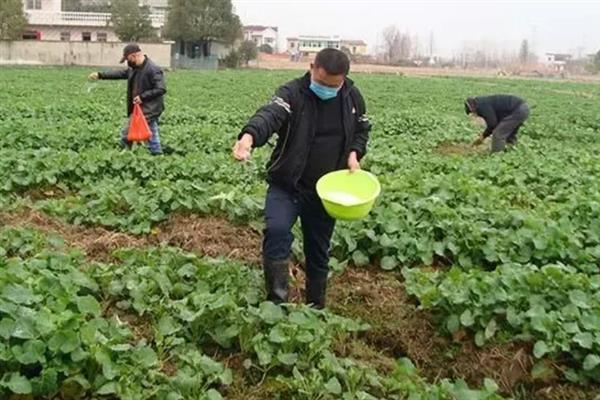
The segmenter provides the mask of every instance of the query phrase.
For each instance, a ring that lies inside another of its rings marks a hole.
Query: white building
[[[110,26],[111,13],[101,12],[62,11],[62,0],[23,0],[24,9],[29,23],[27,30],[23,35],[24,39],[67,41],[120,41]],[[140,0],[140,5],[149,5],[151,9],[151,19],[153,27],[159,31],[165,25],[167,0]]]
[[[287,38],[287,52],[292,55],[309,56],[313,55],[326,48],[332,48],[341,49],[341,43],[342,41],[339,36],[311,36],[305,35],[303,36]]]
[[[545,61],[546,65],[552,69],[557,72],[563,72],[566,67],[568,62],[572,60],[572,56],[570,54],[552,53],[546,53],[545,57]]]
[[[244,26],[243,30],[244,40],[249,41],[253,41],[259,48],[262,46],[267,45],[271,47],[275,53],[278,52],[278,27],[263,26],[257,25],[247,25],[249,26]]]
[[[344,39],[341,42],[342,49],[346,49],[354,56],[365,56],[368,52],[367,47],[367,43],[362,40],[349,40]]]

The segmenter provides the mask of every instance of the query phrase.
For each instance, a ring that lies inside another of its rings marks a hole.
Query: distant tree
[[[157,38],[156,32],[152,26],[150,18],[150,9],[146,6],[139,6],[138,0],[113,0],[111,7],[111,20],[116,34],[120,40],[128,42],[145,41],[150,41]]]
[[[242,25],[239,18],[233,11],[233,6],[231,0],[170,0],[166,26],[166,36],[170,39],[182,42],[204,42],[216,39],[222,40],[228,44],[232,44],[242,37]]]
[[[399,57],[401,34],[399,30],[396,26],[392,25],[385,28],[382,32],[383,39],[384,45],[384,57],[387,62],[392,62],[396,61]]]
[[[413,40],[409,33],[401,33],[397,26],[392,25],[386,28],[382,32],[384,47],[384,58],[387,63],[395,63],[408,60],[412,57],[414,51]]]
[[[22,35],[27,25],[27,19],[24,13],[22,0],[2,0],[0,3],[0,39],[5,40],[14,40],[22,38]]]
[[[66,12],[73,11],[81,11],[82,6],[81,1],[82,0],[62,0],[61,5],[61,9]]]
[[[530,55],[529,44],[527,39],[524,39],[521,43],[519,54],[519,60],[521,64],[527,64],[530,60]]]
[[[258,55],[258,50],[257,46],[255,42],[250,40],[242,42],[240,46],[238,51],[240,56],[241,61],[247,66],[248,66],[250,60],[256,59]]]
[[[111,0],[62,0],[62,11],[68,11],[91,12],[110,12],[111,8]]]
[[[409,60],[411,57],[412,44],[412,40],[409,34],[405,33],[406,34],[400,34],[399,47],[399,56],[400,60]]]
[[[598,51],[594,57],[593,60],[593,65],[596,72],[600,72],[600,51]]]
[[[273,49],[270,45],[265,43],[266,44],[261,45],[259,49],[260,51],[261,52],[269,54],[273,54],[274,50]]]

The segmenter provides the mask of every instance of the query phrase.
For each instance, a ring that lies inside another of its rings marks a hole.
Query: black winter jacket
[[[493,95],[474,98],[476,106],[476,114],[485,119],[487,127],[483,134],[486,137],[490,136],[498,124],[505,118],[510,115],[526,102],[517,96],[507,95]]]
[[[146,56],[144,63],[139,67],[113,71],[99,72],[99,79],[109,80],[124,79],[128,79],[127,100],[127,115],[129,116],[133,111],[134,85],[137,85],[137,92],[142,101],[142,109],[146,118],[149,119],[158,118],[164,110],[164,99],[163,97],[166,92],[166,87],[163,72],[159,67]]]
[[[297,190],[299,181],[304,170],[315,132],[317,113],[317,97],[309,88],[311,80],[309,72],[302,77],[286,83],[277,90],[270,103],[260,108],[241,131],[239,139],[245,132],[253,136],[253,147],[260,147],[266,144],[274,132],[278,134],[278,140],[267,167],[268,182],[292,191]],[[356,151],[359,161],[367,152],[367,145],[371,125],[366,114],[366,107],[363,97],[350,79],[346,78],[340,93],[342,97],[342,121],[345,137],[345,143],[338,169],[344,169],[350,152]]]

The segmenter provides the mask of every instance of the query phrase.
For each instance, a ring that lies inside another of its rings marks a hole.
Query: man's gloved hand
[[[94,72],[90,74],[88,78],[90,80],[98,80],[99,78],[99,74],[98,72]]]

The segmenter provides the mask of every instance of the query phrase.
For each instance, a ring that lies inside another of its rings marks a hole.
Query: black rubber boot
[[[326,299],[327,279],[327,275],[323,275],[325,276],[310,277],[310,279],[307,275],[306,286],[306,303],[317,309],[322,309],[325,307]]]
[[[267,296],[267,300],[277,304],[288,302],[289,292],[288,286],[289,270],[289,260],[282,260],[278,261],[270,260],[264,260],[263,264],[266,286]]]

